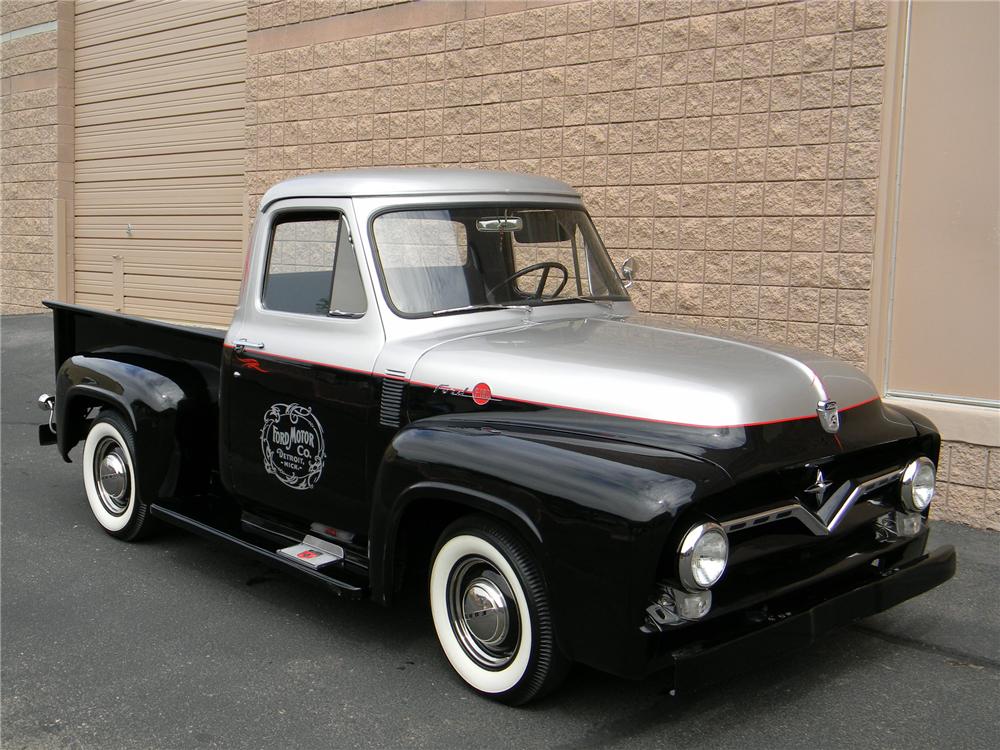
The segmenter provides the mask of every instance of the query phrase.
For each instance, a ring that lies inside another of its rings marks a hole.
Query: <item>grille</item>
[[[733,532],[782,520],[786,518],[795,518],[817,535],[826,536],[833,532],[853,506],[858,502],[879,490],[897,481],[903,469],[895,469],[886,473],[846,482],[829,497],[815,513],[798,503],[783,506],[751,515],[726,520],[721,523],[727,532]]]
[[[399,427],[403,390],[405,386],[405,373],[393,370],[387,370],[388,377],[383,379],[382,384],[379,418],[380,425],[388,427]]]

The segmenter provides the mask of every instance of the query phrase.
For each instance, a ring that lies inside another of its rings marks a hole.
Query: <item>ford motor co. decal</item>
[[[320,479],[326,458],[322,427],[311,409],[298,404],[274,404],[266,411],[260,436],[265,470],[287,486],[297,490],[310,490]]]

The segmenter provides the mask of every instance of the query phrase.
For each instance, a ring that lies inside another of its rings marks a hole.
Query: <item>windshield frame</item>
[[[558,306],[565,304],[596,304],[622,302],[632,302],[625,283],[590,213],[582,203],[534,198],[526,195],[526,200],[512,200],[507,196],[501,201],[485,196],[443,196],[441,201],[396,204],[383,206],[370,214],[367,221],[367,232],[379,285],[385,303],[395,316],[405,319],[432,319],[469,313],[505,311],[509,309],[522,312],[525,307],[543,308],[549,305]],[[532,302],[526,301],[512,301],[503,305],[491,304],[468,308],[433,310],[417,313],[400,310],[393,301],[385,275],[374,230],[374,222],[386,213],[431,210],[447,210],[478,207],[523,209],[549,209],[577,211],[585,215],[610,264],[611,269],[626,293],[622,296],[611,295],[595,296],[591,299],[557,298]]]

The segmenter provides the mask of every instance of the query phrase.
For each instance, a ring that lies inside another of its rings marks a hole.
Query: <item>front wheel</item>
[[[152,529],[154,520],[150,514],[148,505],[143,501],[137,481],[135,440],[131,425],[115,411],[103,410],[92,424],[86,438],[82,463],[86,493],[93,515],[107,533],[119,539],[134,541],[148,534]]]
[[[555,642],[547,592],[541,575],[526,547],[511,529],[487,518],[470,517],[456,522],[444,531],[433,553],[429,585],[432,618],[441,647],[453,668],[466,683],[480,694],[511,705],[522,704],[540,696],[557,686],[569,665]]]

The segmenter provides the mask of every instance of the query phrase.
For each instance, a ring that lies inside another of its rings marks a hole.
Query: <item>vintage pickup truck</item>
[[[254,226],[239,302],[227,333],[183,327],[54,302],[56,394],[39,398],[51,417],[38,433],[66,459],[80,441],[85,491],[95,519],[111,536],[136,541],[164,521],[219,540],[342,594],[390,604],[405,578],[422,580],[440,647],[458,676],[480,693],[514,705],[551,691],[574,661],[629,678],[664,669],[678,688],[695,688],[759,666],[843,623],[883,610],[950,579],[956,566],[952,547],[925,551],[940,437],[925,417],[883,403],[868,377],[848,365],[818,354],[642,319],[628,298],[632,265],[616,270],[577,192],[563,183],[534,176],[467,170],[372,169],[303,176],[277,184],[263,196]]]

